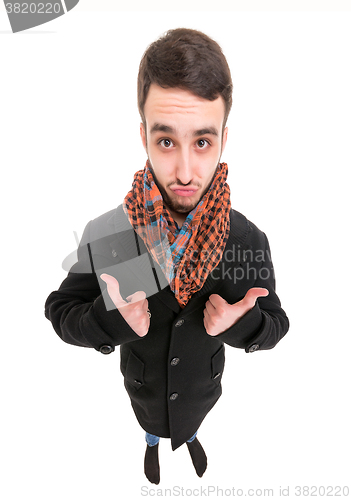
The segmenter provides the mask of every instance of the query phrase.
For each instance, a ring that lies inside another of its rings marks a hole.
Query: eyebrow
[[[152,127],[150,131],[150,135],[160,131],[162,132],[176,134],[176,132],[174,128],[167,125],[162,124],[158,123],[155,123]],[[197,130],[193,131],[192,136],[195,137],[201,136],[206,134],[210,134],[215,136],[219,135],[217,130],[215,127],[209,126],[211,127],[207,127]]]

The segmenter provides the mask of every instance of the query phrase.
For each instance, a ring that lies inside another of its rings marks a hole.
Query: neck
[[[183,214],[178,212],[174,212],[173,210],[168,209],[172,217],[180,228],[181,228],[188,214]]]

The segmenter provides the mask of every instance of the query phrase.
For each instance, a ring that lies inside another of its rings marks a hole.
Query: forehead
[[[199,97],[188,90],[177,88],[163,88],[153,83],[150,87],[145,104],[144,111],[148,127],[152,128],[155,121],[178,128],[174,126],[178,121],[178,124],[196,124],[200,126],[205,122],[208,125],[220,126],[224,117],[225,107],[223,98],[220,96],[213,101]]]

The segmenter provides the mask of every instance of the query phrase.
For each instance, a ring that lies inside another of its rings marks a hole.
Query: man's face
[[[179,214],[187,214],[195,207],[209,188],[217,166],[226,143],[228,128],[224,130],[222,143],[222,127],[225,111],[225,105],[222,96],[213,101],[198,97],[187,90],[177,88],[165,89],[155,84],[151,84],[144,108],[147,131],[140,123],[140,132],[143,144],[148,156],[156,183],[168,208]]]

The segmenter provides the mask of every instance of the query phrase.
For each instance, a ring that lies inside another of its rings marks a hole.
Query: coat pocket
[[[126,369],[125,378],[127,382],[138,390],[144,385],[144,364],[131,350],[128,357]]]
[[[211,362],[212,378],[213,382],[217,385],[219,385],[222,377],[225,361],[224,346],[223,344],[213,356],[212,355]]]

